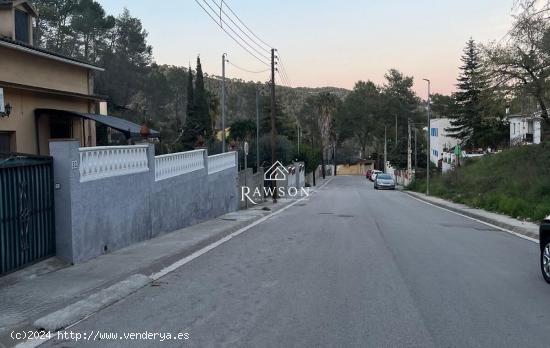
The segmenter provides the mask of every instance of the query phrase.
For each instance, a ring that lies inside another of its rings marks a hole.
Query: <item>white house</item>
[[[508,116],[510,124],[510,145],[539,144],[541,140],[541,112],[538,112],[530,114],[514,114]]]
[[[430,120],[430,158],[433,163],[438,163],[438,160],[442,159],[444,151],[445,150],[452,152],[455,146],[459,143],[458,139],[450,137],[448,132],[445,131],[445,129],[451,127],[450,119],[446,118],[436,118]]]

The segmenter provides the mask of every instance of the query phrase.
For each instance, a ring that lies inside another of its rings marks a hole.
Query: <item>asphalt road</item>
[[[92,341],[50,340],[45,346],[112,346],[143,347],[156,346],[227,347],[548,347],[550,343],[550,290],[539,274],[537,244],[415,200],[401,192],[377,191],[363,177],[337,177],[327,186],[305,201],[257,226],[167,275],[154,285],[147,287],[71,328],[73,332],[112,332],[189,333],[189,340],[153,341]]]

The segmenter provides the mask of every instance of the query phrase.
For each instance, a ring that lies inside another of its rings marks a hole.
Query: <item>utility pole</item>
[[[297,151],[299,155],[300,152],[300,126],[301,125],[297,124]]]
[[[384,131],[384,159],[383,170],[385,174],[386,172],[387,154],[387,127],[385,124]]]
[[[226,147],[226,138],[225,127],[226,113],[225,92],[225,69],[226,57],[226,53],[222,53],[222,85],[221,89],[222,89],[221,93],[222,115],[222,153],[225,153]]]
[[[430,147],[430,137],[431,133],[430,116],[430,101],[431,97],[430,92],[430,84],[431,84],[429,79],[422,79],[428,83],[428,96],[427,117],[427,151],[426,149],[427,155],[427,163],[426,184],[426,195],[430,196],[429,195],[429,188],[430,168],[430,160],[431,162],[430,155],[431,150]]]
[[[412,175],[412,162],[411,137],[411,129],[410,118],[408,121],[408,130],[407,149],[407,176],[409,180]]]
[[[417,129],[415,124],[414,133],[414,160],[415,176],[417,172]]]
[[[398,135],[398,122],[397,113],[395,116],[395,146],[397,149]]]
[[[276,153],[275,149],[276,145],[276,124],[275,119],[276,115],[275,110],[275,49],[271,49],[271,158],[272,166],[276,161],[275,155]],[[271,180],[274,186],[273,197],[273,203],[277,203],[277,180]]]
[[[258,173],[260,165],[259,146],[259,89],[257,85],[256,87],[256,160],[257,158],[256,165],[256,169]]]

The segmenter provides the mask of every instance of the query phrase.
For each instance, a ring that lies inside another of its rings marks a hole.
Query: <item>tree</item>
[[[446,118],[455,113],[456,111],[456,106],[455,101],[452,96],[450,96],[435,93],[435,94],[431,95],[431,118]]]
[[[309,133],[312,138],[312,142],[319,147],[321,155],[322,174],[324,179],[326,174],[325,171],[325,153],[332,138],[332,129],[334,116],[339,107],[341,100],[333,94],[329,93],[319,93],[321,94],[308,97],[301,113],[301,123],[308,126]]]
[[[488,87],[487,80],[482,69],[482,65],[480,53],[474,40],[470,39],[467,43],[461,60],[464,64],[460,67],[461,73],[458,78],[457,91],[454,96],[457,107],[456,112],[450,115],[451,121],[451,126],[446,130],[450,136],[462,140],[467,147],[473,147],[480,146],[479,137],[483,131],[482,118],[482,94]]]
[[[114,29],[111,34],[109,45],[110,49],[105,52],[101,63],[105,68],[105,72],[99,75],[96,79],[96,86],[98,93],[109,96],[109,102],[112,106],[120,108],[132,109],[131,105],[136,95],[144,89],[145,82],[148,69],[152,61],[152,47],[148,45],[146,39],[148,34],[143,28],[140,20],[131,16],[128,10],[124,9],[123,13],[116,19]]]
[[[529,0],[519,3],[523,10],[516,18],[512,29],[509,33],[510,39],[507,44],[494,43],[487,46],[485,50],[493,84],[499,87],[503,86],[513,90],[519,87],[531,95],[536,99],[541,111],[541,116],[546,120],[545,133],[545,139],[550,136],[550,122],[548,110],[547,80],[550,76],[550,23],[548,16],[550,12],[550,7],[548,3],[541,9],[534,7],[535,1]]]
[[[237,142],[245,141],[249,141],[256,130],[256,126],[254,121],[249,119],[243,119],[241,120],[237,120],[232,122],[230,126],[230,139],[234,140]]]
[[[363,157],[367,157],[367,147],[373,140],[374,133],[377,127],[377,123],[380,123],[383,130],[383,124],[381,112],[382,110],[382,98],[380,88],[371,81],[358,81],[355,86],[352,92],[345,98],[342,106],[337,114],[337,119],[336,123],[339,131],[352,136],[358,143]]]
[[[37,19],[34,34],[34,38],[36,45],[61,54],[69,54],[71,47],[67,40],[71,35],[71,19],[77,5],[77,0],[43,0],[35,3],[35,4],[40,15]]]
[[[210,117],[210,109],[208,101],[208,95],[204,83],[204,76],[200,59],[200,57],[197,57],[197,63],[195,83],[194,98],[194,116],[197,129],[200,135],[205,136],[203,137],[208,138],[212,135],[212,131]]]
[[[91,0],[79,0],[75,7],[70,25],[71,27],[71,36],[76,44],[75,46],[77,50],[76,54],[71,54],[79,56],[82,59],[93,63],[97,62],[107,45],[106,40],[108,34],[115,25],[115,18],[112,16],[106,16],[105,10],[98,2]]]

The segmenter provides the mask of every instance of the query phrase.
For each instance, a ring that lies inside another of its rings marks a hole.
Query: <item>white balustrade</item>
[[[193,151],[183,152],[157,156],[155,158],[155,181],[162,180],[180,175],[202,169],[205,167],[204,160],[204,154],[205,150],[195,150]]]
[[[208,174],[210,174],[234,167],[236,166],[236,152],[229,152],[211,156],[208,157]]]
[[[134,146],[117,146],[91,147],[79,148],[80,162],[79,168],[80,174],[80,182],[90,181],[117,176],[145,172],[149,170],[148,164],[147,145],[138,145]]]

